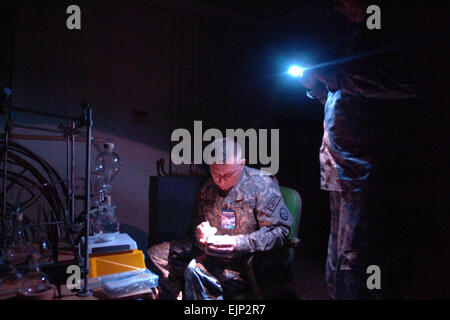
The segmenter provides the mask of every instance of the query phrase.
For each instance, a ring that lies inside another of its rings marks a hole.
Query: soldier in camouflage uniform
[[[252,253],[257,253],[256,274],[257,279],[284,266],[287,256],[286,250],[275,250],[286,243],[292,222],[292,217],[284,203],[276,178],[245,166],[245,159],[240,160],[240,151],[232,157],[238,159],[238,163],[211,164],[211,175],[200,188],[196,196],[190,240],[165,243],[150,248],[148,254],[155,270],[161,275],[161,291],[171,291],[173,297],[181,290],[183,283],[181,276],[185,275],[185,299],[223,299],[241,292],[245,285],[245,278],[243,274],[243,261]],[[205,224],[218,235],[219,242],[206,242],[203,228]]]
[[[300,81],[307,89],[307,95],[320,101],[324,106],[324,133],[320,153],[321,189],[329,191],[330,198],[331,224],[326,265],[326,277],[329,295],[333,299],[363,299],[379,297],[380,292],[368,291],[365,280],[367,267],[372,264],[383,265],[382,231],[386,226],[381,226],[382,216],[388,209],[382,207],[382,197],[377,198],[383,186],[382,158],[389,159],[389,151],[386,147],[389,139],[389,129],[387,125],[389,118],[389,110],[405,105],[419,96],[417,88],[397,79],[392,66],[387,69],[385,61],[373,57],[362,61],[355,61],[331,68],[307,71]],[[388,43],[390,31],[386,29],[386,34],[376,33],[366,28],[364,24],[365,6],[357,1],[342,0],[343,9],[349,20],[362,23],[361,28],[342,41],[343,48],[334,48],[340,57],[353,56],[373,50],[378,40]],[[391,61],[399,61],[395,54],[389,52]]]

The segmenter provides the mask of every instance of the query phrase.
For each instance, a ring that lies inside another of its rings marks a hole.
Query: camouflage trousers
[[[176,299],[179,292],[184,290],[184,300],[220,300],[234,297],[248,290],[244,267],[244,262],[249,256],[233,259],[223,259],[206,255],[188,240],[176,240],[170,242],[166,242],[150,247],[148,251],[149,263],[149,268],[160,276],[159,283],[160,299]],[[288,255],[285,250],[274,250],[270,252],[255,255],[255,276],[257,280],[261,280],[272,272],[279,272],[287,260]]]
[[[330,192],[331,227],[328,245],[328,254],[326,264],[326,278],[329,296],[333,299],[367,299],[376,298],[374,291],[369,291],[367,287],[366,282],[368,276],[366,272],[368,266],[372,264],[378,264],[375,252],[377,223],[376,218],[378,211],[371,201],[369,201],[370,197],[366,191],[359,192]]]
[[[160,293],[159,298],[171,300],[176,298],[179,292],[184,290],[184,298],[188,300],[203,299],[222,299],[226,298],[230,295],[235,295],[242,291],[244,282],[243,277],[242,263],[241,259],[222,259],[205,255],[203,251],[192,245],[191,241],[187,240],[173,240],[175,241],[166,242],[150,247],[148,251],[149,263],[149,268],[160,276],[159,285]]]
[[[220,259],[204,255],[190,261],[185,271],[185,300],[221,300],[231,298],[238,295],[244,291],[244,277],[245,275],[242,262],[239,260]]]

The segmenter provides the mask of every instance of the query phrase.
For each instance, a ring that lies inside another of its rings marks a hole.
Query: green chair
[[[269,299],[275,296],[292,280],[294,267],[294,248],[299,245],[300,241],[297,237],[301,216],[302,206],[302,200],[298,192],[291,188],[281,186],[280,188],[283,199],[293,218],[293,222],[291,226],[291,230],[289,236],[289,241],[285,247],[289,252],[289,256],[286,262],[284,272],[275,274],[273,278],[269,279],[263,283],[258,283],[255,276],[253,259],[255,258],[252,254],[246,262],[245,269],[246,273],[251,289],[250,298],[261,300],[262,299]]]

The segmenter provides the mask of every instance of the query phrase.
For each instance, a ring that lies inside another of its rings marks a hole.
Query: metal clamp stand
[[[6,193],[7,189],[6,185],[7,177],[8,148],[9,140],[9,136],[11,131],[10,124],[10,114],[9,110],[8,101],[11,95],[11,90],[8,88],[4,88],[3,91],[5,95],[5,98],[3,102],[3,108],[5,119],[5,144],[4,153],[3,158],[4,156],[3,179],[3,192],[2,211],[3,216],[1,233],[2,231],[2,246],[1,251],[0,264],[4,264],[6,257],[7,240],[6,223]]]
[[[89,240],[90,222],[89,224],[90,216],[90,166],[91,144],[92,127],[93,123],[92,118],[92,109],[87,103],[83,109],[84,122],[86,126],[86,178],[85,191],[86,197],[85,201],[86,223],[85,248],[84,252],[82,273],[84,278],[84,283],[83,288],[76,295],[82,297],[91,296],[93,293],[92,289],[88,289],[89,269],[89,257],[88,246]]]
[[[3,201],[2,206],[3,212],[2,227],[1,232],[2,230],[2,243],[0,263],[5,263],[7,243],[6,220],[6,194],[7,188],[6,184],[7,178],[7,172],[8,150],[8,146],[9,140],[10,128],[7,121],[7,123],[5,126],[5,141],[4,156],[3,154],[4,159],[3,176],[4,174],[3,185]]]
[[[2,222],[2,243],[0,261],[0,265],[5,262],[7,245],[6,242],[6,202],[8,151],[8,146],[12,127],[15,127],[55,132],[63,132],[67,140],[67,171],[66,171],[68,187],[66,206],[66,213],[69,208],[70,218],[65,220],[74,223],[74,202],[75,198],[74,189],[74,158],[76,135],[80,133],[79,128],[86,125],[86,144],[85,197],[86,229],[84,255],[80,262],[84,279],[84,285],[77,295],[80,296],[88,296],[93,294],[92,290],[88,290],[89,266],[89,256],[88,252],[90,208],[90,181],[90,170],[92,131],[93,123],[91,106],[86,103],[83,106],[83,113],[81,119],[79,118],[39,111],[18,107],[9,106],[8,101],[11,95],[11,89],[5,88],[2,92],[7,96],[3,102],[3,114],[5,118],[5,139],[3,177],[3,197],[2,202],[3,206],[2,211],[3,215]],[[42,115],[47,117],[71,121],[71,128],[60,127],[59,130],[54,130],[32,126],[11,125],[11,111]],[[77,121],[81,124],[78,126],[74,125]],[[70,166],[69,163],[69,152],[70,154]],[[65,222],[56,222],[60,224]]]

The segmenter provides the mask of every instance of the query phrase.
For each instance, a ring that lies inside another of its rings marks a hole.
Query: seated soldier
[[[292,217],[284,203],[276,178],[261,171],[246,167],[239,144],[227,138],[212,142],[217,145],[216,156],[211,160],[210,171],[211,175],[200,188],[196,196],[190,239],[167,242],[151,247],[148,251],[151,269],[160,275],[160,299],[176,298],[182,289],[184,274],[185,299],[226,299],[242,292],[245,288],[245,278],[243,272],[243,260],[251,253],[258,253],[255,257],[257,261],[255,270],[257,279],[271,272],[275,272],[284,266],[287,256],[286,250],[275,250],[287,243]]]

